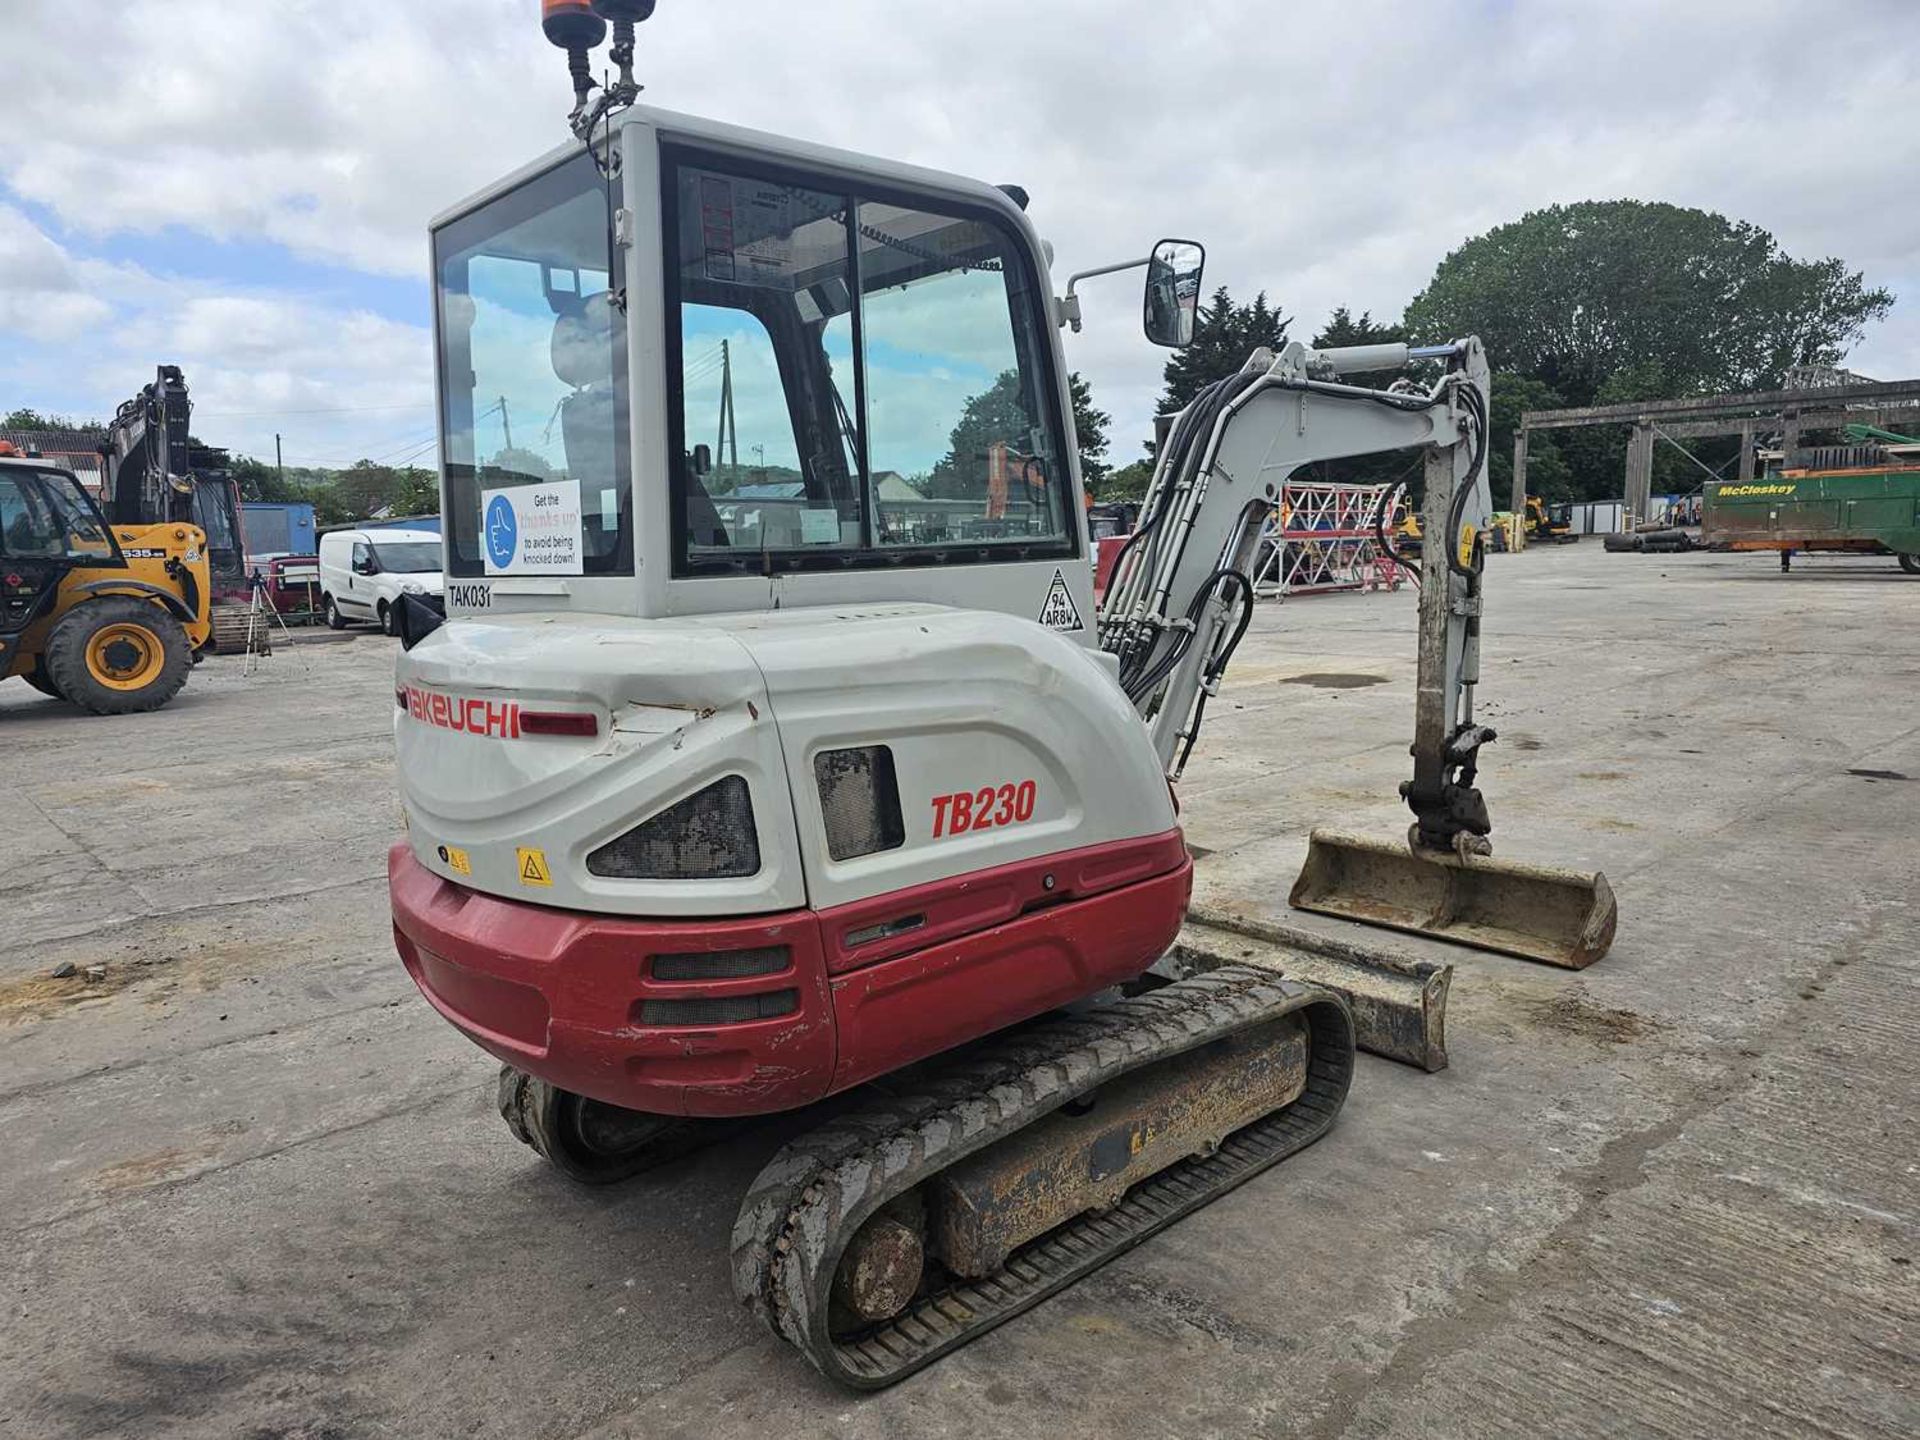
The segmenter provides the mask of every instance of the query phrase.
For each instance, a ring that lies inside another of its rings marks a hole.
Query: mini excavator
[[[855,1389],[884,1387],[973,1339],[1328,1133],[1348,1089],[1355,1045],[1349,1009],[1336,995],[1245,965],[1162,983],[1147,973],[1180,931],[1193,876],[1171,788],[1252,609],[1247,566],[1284,477],[1308,461],[1410,446],[1425,449],[1431,534],[1451,577],[1423,596],[1422,623],[1448,679],[1422,685],[1423,725],[1446,733],[1418,758],[1410,799],[1430,849],[1477,830],[1470,671],[1486,513],[1487,366],[1479,343],[1259,352],[1188,405],[1162,449],[1139,526],[1097,611],[1060,328],[1078,318],[1073,288],[1056,299],[1022,191],[636,105],[633,32],[652,0],[545,0],[545,27],[575,74],[574,139],[433,221],[447,615],[407,606],[395,688],[397,758],[409,829],[389,858],[395,945],[426,1000],[500,1062],[499,1107],[512,1132],[575,1181],[612,1183],[686,1151],[734,1122],[844,1096],[828,1120],[787,1143],[749,1188],[731,1238],[738,1299],[828,1377]],[[1192,339],[1204,251],[1168,240],[1142,259],[1146,337],[1172,347]],[[718,472],[702,443],[721,395],[715,353],[756,469]],[[1347,383],[1351,372],[1415,365],[1431,377],[1383,391]],[[597,97],[588,56],[612,28],[616,73]]]

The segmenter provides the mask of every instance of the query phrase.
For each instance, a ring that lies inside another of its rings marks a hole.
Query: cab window
[[[677,575],[1033,558],[1074,552],[1044,293],[1023,245],[998,214],[907,204],[825,181],[671,149],[666,174],[670,373],[678,382],[670,448]]]
[[[116,552],[113,540],[95,510],[71,477],[60,473],[0,472],[0,556],[18,559],[43,559],[85,561],[116,561]]]
[[[633,512],[629,474],[624,312],[609,290],[609,191],[592,158],[584,152],[442,227],[434,236],[444,445],[443,504],[448,570],[453,574],[516,573],[528,556],[481,525],[496,493],[531,486],[558,486],[559,511],[579,523],[579,574],[622,575],[633,573]]]

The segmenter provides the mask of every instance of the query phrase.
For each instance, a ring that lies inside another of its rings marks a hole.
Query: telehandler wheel
[[[1903,553],[1898,556],[1898,561],[1902,569],[1909,574],[1920,575],[1920,554]]]
[[[65,699],[58,687],[51,678],[44,655],[36,659],[33,669],[24,673],[22,677],[34,688],[43,694],[56,699]]]
[[[624,1109],[560,1089],[503,1064],[498,1081],[497,1106],[513,1134],[570,1179],[588,1185],[614,1184],[688,1152],[728,1128],[721,1122],[703,1122]]]
[[[48,673],[63,698],[89,712],[102,715],[151,711],[169,702],[185,683],[192,665],[191,645],[179,620],[155,603],[129,597],[110,596],[79,603],[56,625],[48,641],[45,663]]]

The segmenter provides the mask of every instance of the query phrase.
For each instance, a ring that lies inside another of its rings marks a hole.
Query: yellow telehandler
[[[155,710],[177,694],[211,632],[206,536],[197,527],[181,522],[110,527],[72,472],[50,462],[23,456],[0,441],[0,678],[18,675],[40,690],[96,715]]]

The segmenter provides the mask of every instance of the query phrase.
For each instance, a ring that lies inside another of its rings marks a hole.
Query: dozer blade
[[[1568,968],[1581,969],[1603,956],[1613,941],[1617,917],[1614,895],[1603,874],[1530,864],[1487,856],[1416,853],[1403,841],[1386,841],[1358,834],[1317,829],[1312,832],[1307,860],[1288,898],[1296,908],[1382,926]]]

